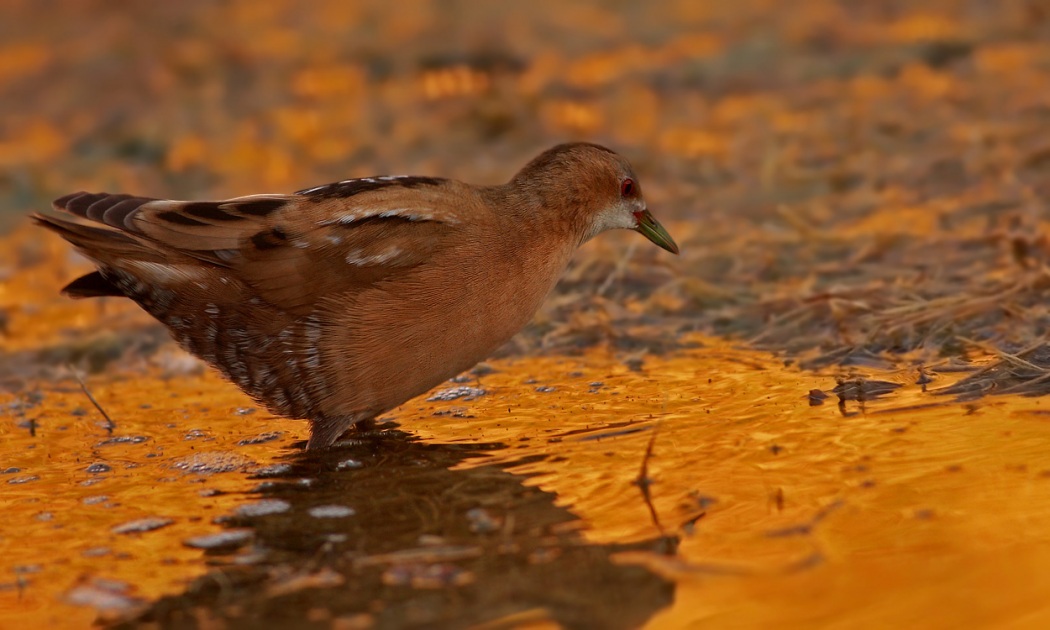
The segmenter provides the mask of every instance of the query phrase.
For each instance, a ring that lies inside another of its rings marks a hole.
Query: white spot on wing
[[[223,205],[226,203],[235,202],[246,200],[264,198],[285,200],[287,196],[280,193],[261,193],[257,194],[254,194],[242,196],[227,200]]]
[[[183,265],[171,265],[142,261],[128,261],[124,264],[132,274],[148,281],[148,284],[171,284],[184,282],[202,278],[204,271],[198,267]]]
[[[439,218],[433,210],[425,207],[419,208],[392,208],[388,209],[368,208],[361,208],[356,211],[335,215],[331,218],[320,221],[319,225],[323,226],[336,225],[350,225],[356,221],[364,220],[371,217],[386,218],[401,218],[418,222],[437,220],[449,224],[457,224],[458,221],[450,217]]]
[[[396,246],[391,246],[386,250],[377,254],[369,255],[365,255],[363,251],[359,249],[348,252],[345,259],[348,264],[358,266],[378,266],[390,262],[399,256],[402,252],[401,248]]]
[[[383,218],[399,217],[414,221],[424,221],[433,220],[434,216],[433,213],[420,210],[414,210],[403,208],[391,209],[380,212],[376,216]]]

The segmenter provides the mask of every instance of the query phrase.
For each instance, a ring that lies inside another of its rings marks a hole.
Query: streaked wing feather
[[[308,313],[319,299],[344,292],[354,292],[424,262],[449,243],[456,224],[460,223],[459,206],[443,181],[426,178],[370,178],[362,184],[344,182],[315,189],[313,194],[277,195],[256,195],[212,202],[159,200],[132,196],[79,193],[55,201],[55,208],[77,216],[81,226],[89,221],[105,224],[115,246],[123,234],[149,247],[151,261],[159,256],[184,265],[189,261],[226,268],[231,276],[250,286],[267,302],[293,313]],[[103,250],[106,241],[97,238],[90,246]]]

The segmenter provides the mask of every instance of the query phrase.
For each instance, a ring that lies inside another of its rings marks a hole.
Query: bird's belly
[[[480,299],[477,286],[452,288],[438,294],[429,294],[417,299],[409,299],[402,295],[391,295],[389,299],[370,301],[368,307],[355,314],[345,331],[342,342],[327,348],[325,360],[337,367],[335,390],[340,393],[330,400],[339,408],[327,410],[326,415],[368,412],[378,414],[393,408],[468,369],[486,357],[516,334],[533,317],[552,283],[541,286],[532,286],[527,290],[517,290],[513,285],[487,290]]]

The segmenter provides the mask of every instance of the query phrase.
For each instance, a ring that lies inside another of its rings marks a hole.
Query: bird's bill
[[[648,210],[634,213],[639,225],[634,229],[643,235],[649,240],[661,248],[674,254],[679,254],[679,248],[667,231],[652,215]]]

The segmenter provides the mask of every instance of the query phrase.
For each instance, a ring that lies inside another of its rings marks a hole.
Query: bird
[[[523,328],[541,306],[581,244],[609,229],[633,229],[664,250],[678,255],[678,245],[648,209],[638,178],[626,158],[601,145],[579,142],[556,145],[529,162],[504,185],[475,185],[431,176],[383,176],[349,179],[287,194],[259,194],[216,201],[176,201],[122,194],[76,192],[53,201],[53,213],[33,213],[34,222],[61,236],[95,264],[96,270],[71,281],[61,292],[70,298],[127,297],[168,328],[182,348],[206,362],[274,415],[311,420],[307,450],[328,448],[353,426],[368,427],[375,418],[476,365]]]

